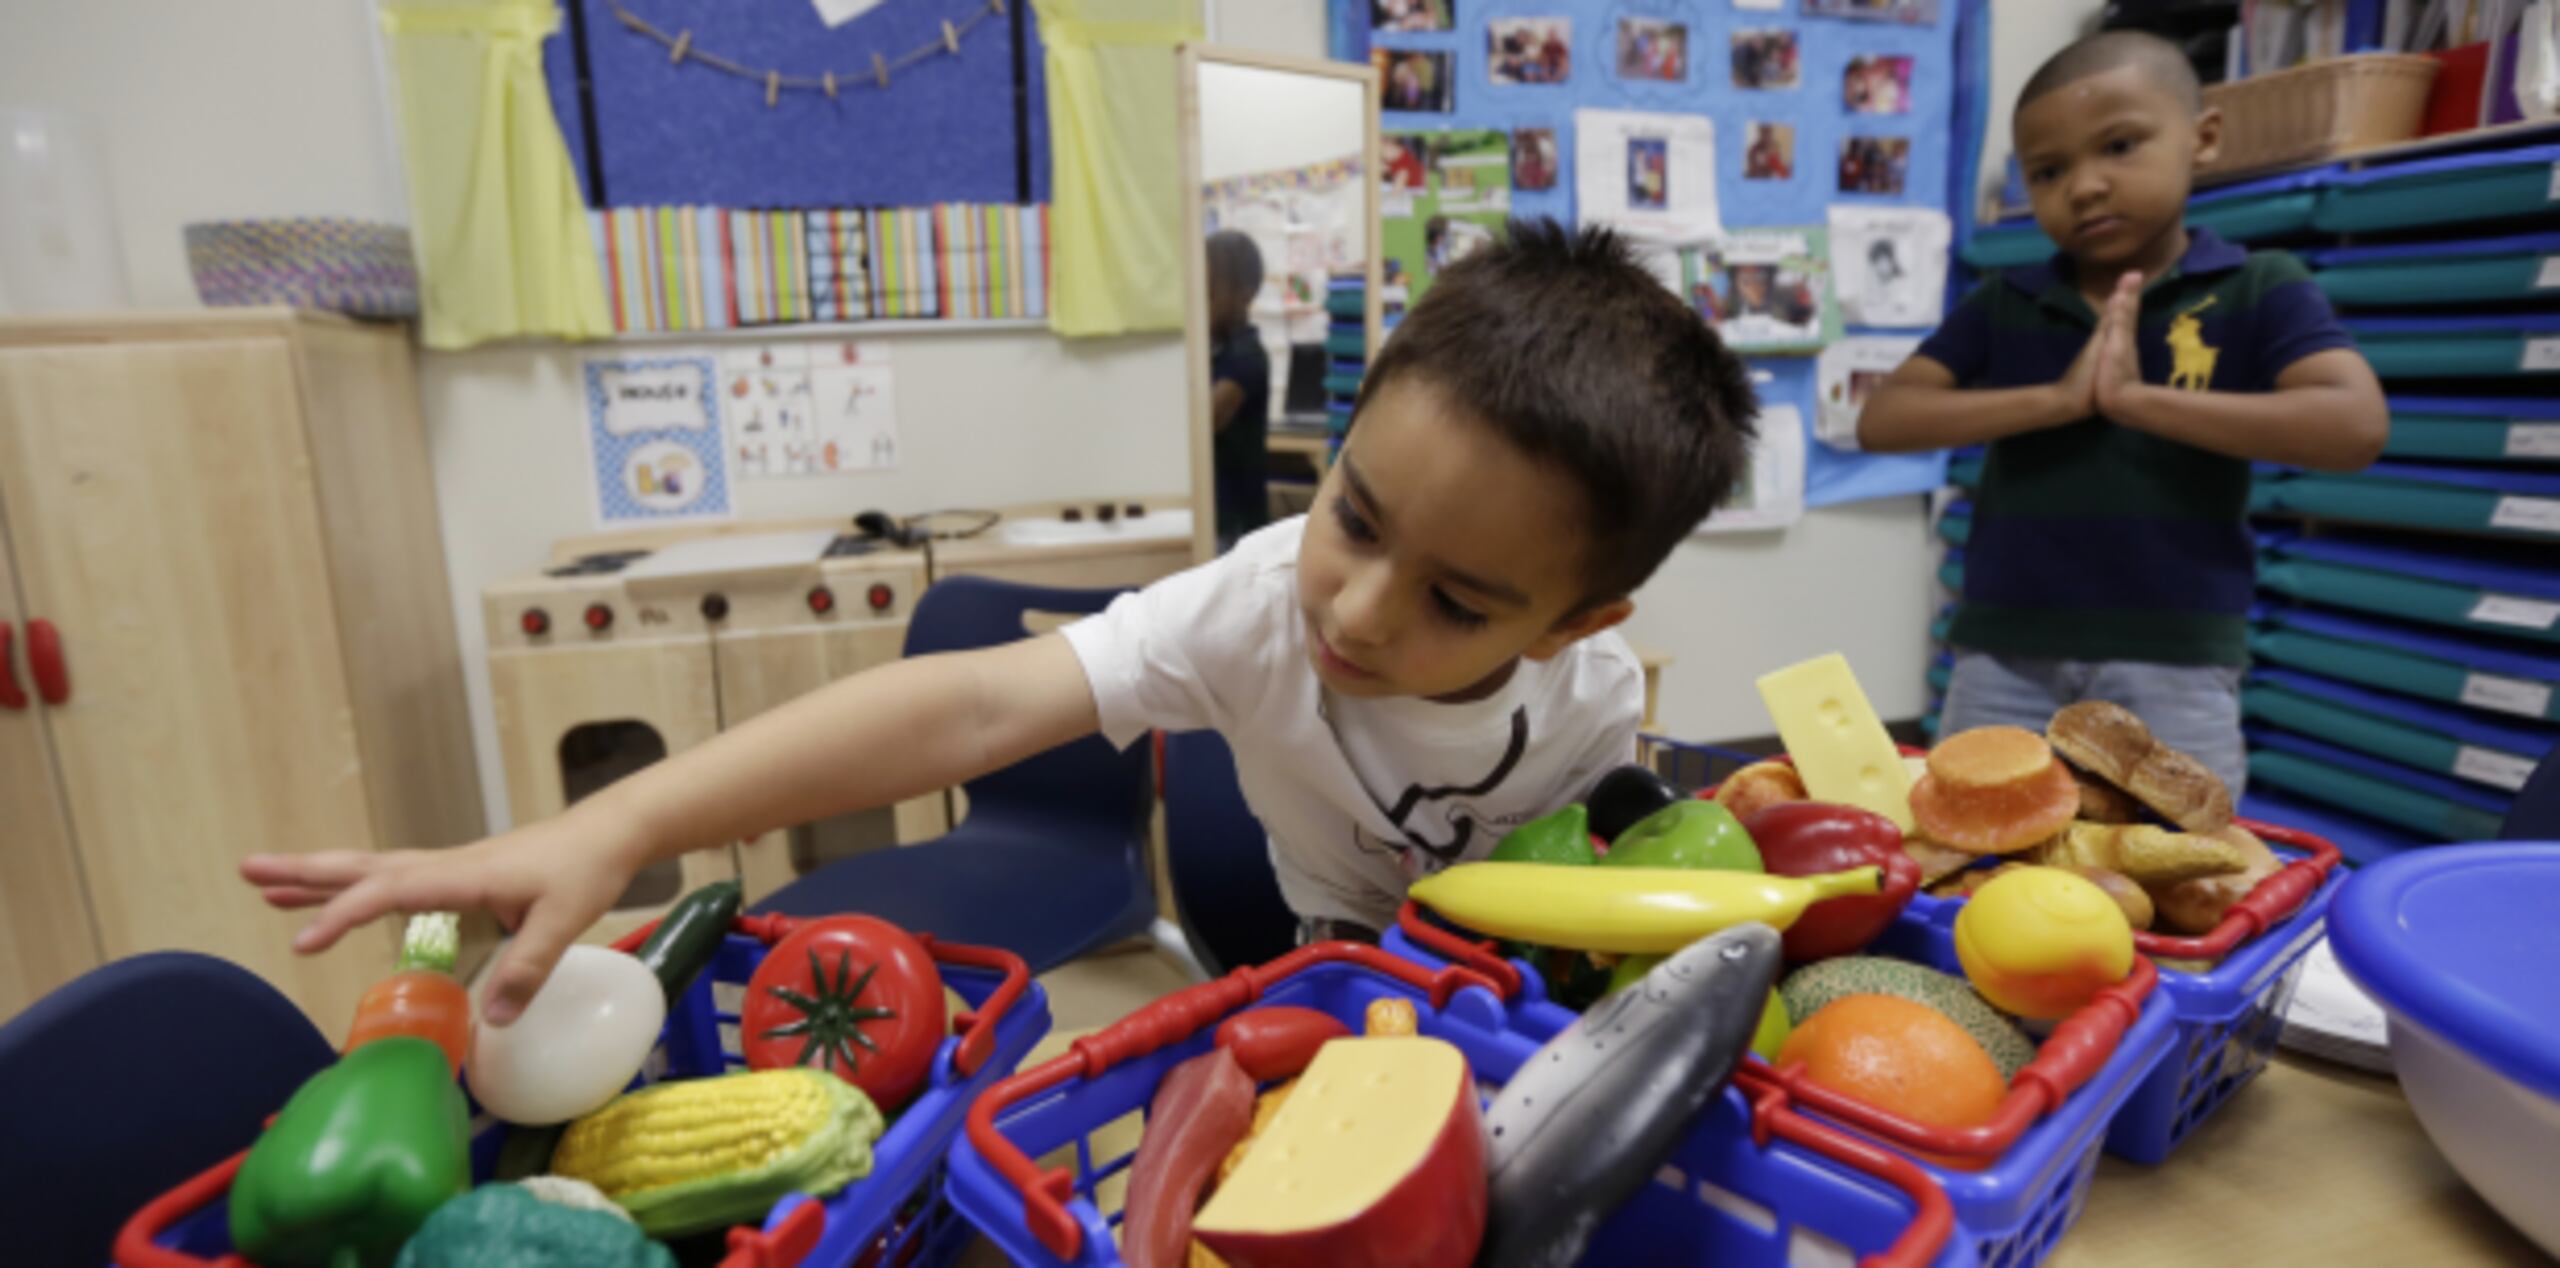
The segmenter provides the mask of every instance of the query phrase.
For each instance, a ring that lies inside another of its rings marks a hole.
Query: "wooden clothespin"
[[[832,71],[826,71],[822,77],[822,85],[825,95],[831,100],[836,98],[838,89],[836,78]]]
[[[944,38],[944,44],[946,51],[954,55],[959,54],[959,39],[958,34],[951,21],[944,19],[941,24]]]
[[[1004,16],[1007,12],[1006,0],[989,0],[990,8],[997,16]]]
[[[671,66],[683,66],[685,52],[693,47],[693,32],[687,31],[676,37],[675,47],[667,52],[667,64]]]
[[[890,85],[890,75],[886,60],[879,52],[875,51],[872,56],[876,76],[879,86],[883,89],[887,89]]]
[[[778,70],[768,70],[765,79],[765,104],[770,109],[777,105],[780,83],[780,74]]]

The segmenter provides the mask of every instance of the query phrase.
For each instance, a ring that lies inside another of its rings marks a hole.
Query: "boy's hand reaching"
[[[605,815],[572,812],[500,836],[456,848],[386,852],[332,851],[306,855],[256,855],[242,861],[241,873],[274,907],[321,909],[295,940],[295,951],[308,954],[327,949],[351,929],[387,914],[470,909],[488,910],[513,932],[492,970],[484,1017],[491,1025],[507,1025],[519,1015],[571,943],[609,909],[637,871],[641,854]]]

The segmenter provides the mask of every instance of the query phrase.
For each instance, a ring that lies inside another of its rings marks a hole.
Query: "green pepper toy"
[[[379,1268],[393,1263],[405,1242],[439,1206],[470,1189],[467,1104],[439,1046],[426,1039],[397,1035],[362,1044],[304,1083],[247,1154],[230,1190],[229,1219],[232,1244],[241,1255],[272,1268]]]
[[[1656,811],[1619,835],[1601,861],[1601,865],[1765,872],[1764,864],[1752,839],[1728,809],[1711,801],[1690,798]]]
[[[1517,825],[1499,841],[1489,856],[1492,861],[1587,865],[1596,861],[1588,825],[1588,816],[1584,805],[1576,803]]]

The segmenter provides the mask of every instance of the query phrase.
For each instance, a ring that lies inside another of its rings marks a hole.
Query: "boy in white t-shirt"
[[[1639,664],[1612,628],[1632,614],[1631,594],[1725,494],[1742,470],[1755,404],[1743,364],[1612,235],[1531,222],[1444,272],[1368,372],[1348,443],[1321,486],[1312,514],[1255,532],[1224,557],[1159,582],[1060,632],[988,649],[904,660],[843,680],[613,785],[553,818],[453,850],[253,857],[242,871],[278,907],[322,907],[295,947],[318,952],[356,925],[391,912],[477,906],[516,928],[490,992],[489,1021],[511,1021],[568,946],[652,860],[947,787],[1096,730],[1124,747],[1154,729],[1217,728],[1234,748],[1246,798],[1266,828],[1283,895],[1314,934],[1362,934],[1387,922],[1413,878],[1487,853],[1510,827],[1577,798],[1609,767],[1631,759],[1643,699]]]

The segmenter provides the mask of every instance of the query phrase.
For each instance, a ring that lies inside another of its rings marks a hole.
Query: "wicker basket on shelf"
[[[2343,56],[2210,87],[2204,91],[2204,102],[2223,111],[2221,154],[2204,170],[2209,174],[2250,171],[2315,161],[2410,140],[2419,135],[2438,61],[2422,55],[2377,53]]]

